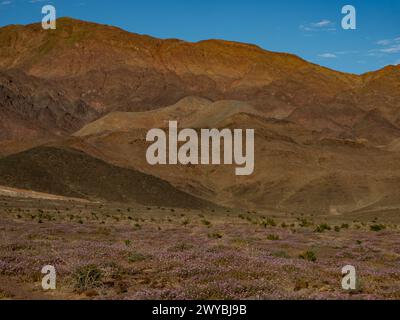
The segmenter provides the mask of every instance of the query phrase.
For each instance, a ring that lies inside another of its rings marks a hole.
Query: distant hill
[[[363,116],[356,120],[353,128],[370,139],[337,138],[334,133],[351,135],[351,131],[346,131],[343,124],[346,120],[346,109],[337,107],[336,114],[344,119],[338,130],[334,126],[329,134],[325,131],[319,132],[293,122],[268,118],[258,113],[250,106],[243,102],[231,101],[212,102],[202,99],[191,97],[183,100],[174,105],[154,111],[135,113],[112,113],[86,126],[73,135],[77,138],[64,141],[66,145],[83,150],[106,161],[130,168],[136,168],[171,182],[176,187],[213,202],[228,206],[257,209],[269,209],[319,214],[343,214],[350,211],[372,208],[400,208],[400,153],[396,152],[398,140],[389,148],[394,152],[389,152],[375,145],[381,143],[375,139],[380,136],[388,141],[390,136],[396,136],[399,131],[373,112],[361,112]],[[253,175],[245,177],[235,177],[232,166],[151,166],[146,163],[145,155],[146,149],[150,144],[145,139],[147,130],[154,127],[165,127],[169,119],[178,119],[180,128],[190,127],[199,128],[209,125],[218,128],[255,128],[255,171]],[[377,129],[381,130],[380,135],[368,129],[367,121]]]
[[[199,208],[212,207],[213,205],[176,189],[167,182],[155,177],[136,171],[113,166],[77,150],[49,147],[39,147],[24,152],[0,159],[0,185],[58,195],[70,197],[129,203],[138,203],[143,205],[190,208]]]

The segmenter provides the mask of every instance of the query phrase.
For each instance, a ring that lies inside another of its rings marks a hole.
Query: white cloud
[[[8,5],[12,3],[12,1],[11,1],[5,0],[7,1],[3,1],[2,0],[1,5]]]
[[[383,55],[400,53],[400,37],[380,40],[375,43],[376,44],[382,47],[380,48],[370,50],[368,55],[373,56]]]
[[[379,51],[383,53],[399,53],[400,51],[400,45],[393,45],[395,46],[386,47],[388,48],[380,49]]]
[[[320,28],[330,26],[334,24],[329,20],[325,20],[327,19],[314,23],[310,24],[314,27]]]
[[[336,55],[342,55],[353,54],[357,54],[360,52],[357,50],[349,50],[347,51],[340,51],[333,53]]]
[[[387,39],[383,39],[385,40],[379,40],[376,44],[384,46],[386,46],[390,44],[391,44],[392,41]]]
[[[325,19],[318,22],[312,23],[303,24],[299,26],[299,29],[303,31],[304,32],[312,32],[325,31],[332,32],[336,31],[335,25],[332,21]]]
[[[386,39],[377,41],[376,44],[384,46],[386,46],[390,45],[394,43],[399,43],[400,41],[400,37],[396,37],[398,38],[390,39]]]
[[[319,57],[324,58],[337,58],[337,56],[335,54],[331,53],[326,53],[318,55]]]

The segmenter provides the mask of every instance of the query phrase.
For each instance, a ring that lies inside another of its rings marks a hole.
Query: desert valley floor
[[[65,199],[47,199],[42,195],[7,196],[3,194],[0,201],[0,299],[237,299],[400,299],[400,236],[400,220],[397,212],[372,212],[360,214],[323,216],[269,212],[250,212],[226,209],[195,210],[137,206],[129,207],[123,205]],[[348,264],[356,266],[359,286],[356,291],[346,292],[341,289],[341,268]],[[41,286],[41,267],[54,264],[57,272],[57,290],[44,292]]]

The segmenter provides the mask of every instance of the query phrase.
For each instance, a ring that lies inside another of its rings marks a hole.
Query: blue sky
[[[23,24],[42,21],[41,7],[46,4],[55,4],[58,17],[65,16],[117,26],[129,31],[164,38],[176,38],[192,41],[216,38],[257,44],[267,50],[294,53],[305,59],[336,70],[357,73],[361,73],[381,68],[389,64],[400,64],[400,0],[212,0],[51,0],[0,0],[0,26],[11,24]],[[349,3],[357,9],[357,30],[343,30],[341,26],[342,15],[341,8]]]

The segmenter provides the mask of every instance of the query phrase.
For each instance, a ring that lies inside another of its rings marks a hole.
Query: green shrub
[[[272,241],[276,241],[280,239],[278,235],[276,235],[270,234],[272,235],[268,235],[267,238],[267,239]]]
[[[327,231],[331,230],[331,228],[328,224],[324,223],[319,225],[318,225],[316,229],[315,228],[315,232],[322,233],[327,230],[329,230]]]
[[[128,257],[128,261],[131,263],[143,261],[147,259],[147,258],[148,257],[143,254],[135,252],[131,253],[130,253]]]
[[[183,243],[180,243],[171,248],[171,251],[184,251],[189,250],[193,248],[193,245],[182,242]]]
[[[272,256],[279,258],[283,258],[287,259],[290,258],[290,257],[287,252],[283,251],[277,251],[271,254],[274,255]]]
[[[73,272],[74,287],[79,290],[84,291],[95,288],[101,286],[102,282],[102,272],[97,266],[93,264],[82,266],[76,269],[74,273]]]
[[[381,224],[373,224],[375,225],[371,225],[370,228],[371,231],[378,232],[383,230],[386,229],[386,226]]]
[[[274,221],[272,218],[267,218],[265,222],[264,220],[261,224],[266,228],[269,226],[272,227],[276,227],[277,223],[276,225],[275,219]]]
[[[208,234],[208,237],[212,239],[220,239],[224,236],[222,234],[218,233],[212,233]]]
[[[300,218],[296,219],[300,222],[299,226],[302,227],[308,227],[313,225],[313,222],[311,221],[309,221],[305,218]]]
[[[312,251],[309,250],[299,255],[299,258],[302,259],[312,262],[315,262],[317,259],[315,253]]]

